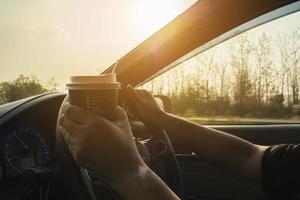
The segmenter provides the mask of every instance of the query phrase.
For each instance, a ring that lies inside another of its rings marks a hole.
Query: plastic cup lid
[[[74,76],[70,77],[70,83],[67,84],[67,89],[71,90],[90,89],[120,89],[120,84],[121,83],[117,82],[115,73],[110,73],[112,74],[105,74],[97,76]]]

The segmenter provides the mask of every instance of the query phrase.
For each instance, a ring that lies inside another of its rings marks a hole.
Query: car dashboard
[[[0,106],[0,199],[23,199],[25,193],[32,193],[33,186],[29,183],[24,182],[24,172],[27,169],[35,169],[54,164],[55,166],[55,149],[54,149],[56,130],[57,116],[62,102],[67,94],[64,93],[49,93],[25,99],[12,103]],[[125,108],[127,112],[132,125],[132,129],[135,136],[142,139],[149,137],[148,132],[142,122],[136,120],[136,118],[129,108]],[[126,105],[119,103],[124,107]]]
[[[54,151],[53,147],[55,138],[55,132],[57,116],[61,103],[65,96],[65,94],[59,93],[49,94],[41,95],[0,107],[0,160],[0,199],[20,199],[24,192],[23,190],[27,190],[30,188],[23,188],[24,184],[18,180],[22,179],[21,173],[24,169],[31,168],[41,167],[51,162],[54,157]]]
[[[60,106],[66,94],[62,93],[55,93],[41,95],[10,104],[0,106],[0,199],[25,199],[24,194],[32,192],[34,188],[27,184],[22,179],[22,169],[33,167],[41,167],[44,165],[51,165],[51,161],[55,160],[55,152],[54,148],[57,117]],[[247,199],[264,199],[262,189],[256,185],[249,184],[236,179],[231,175],[193,154],[191,154],[180,147],[180,142],[170,137],[175,149],[182,174],[186,199]],[[242,126],[232,125],[230,126],[210,126],[213,128],[230,133],[234,135],[245,139],[257,144],[266,145],[285,143],[299,143],[300,139],[299,130],[299,125],[260,125]],[[127,104],[120,103],[126,110],[132,126],[132,130],[135,137],[143,139],[147,139],[150,135],[145,126],[138,118],[132,107]],[[161,166],[157,166],[155,172],[162,177],[166,177]],[[57,199],[56,196],[51,196],[47,199]],[[121,95],[121,103],[125,100]],[[28,199],[42,199],[38,197]],[[232,198],[226,198],[230,196],[235,196]],[[53,191],[49,194],[56,194]]]

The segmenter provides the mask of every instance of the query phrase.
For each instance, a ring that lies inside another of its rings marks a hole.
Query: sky
[[[10,80],[15,78],[22,74],[31,76],[35,75],[45,83],[51,78],[55,78],[60,86],[66,83],[71,75],[94,75],[98,74],[166,24],[193,4],[197,0],[79,0],[75,1],[71,0],[0,0],[0,82]]]

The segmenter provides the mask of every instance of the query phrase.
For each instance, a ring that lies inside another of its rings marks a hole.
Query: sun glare
[[[179,9],[177,4],[176,1],[172,0],[141,0],[133,7],[132,16],[132,24],[133,24],[136,35],[140,38],[144,38],[149,36],[161,28],[166,24],[176,17],[179,13]]]

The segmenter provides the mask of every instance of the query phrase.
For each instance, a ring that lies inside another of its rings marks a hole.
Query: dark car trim
[[[1,116],[0,117],[0,125],[1,125],[8,121],[8,120],[31,107],[32,107],[40,103],[44,102],[48,100],[54,99],[60,97],[60,98],[64,98],[66,94],[64,93],[46,93],[48,94],[44,94],[32,97],[25,101],[21,101],[21,103],[12,108]]]

